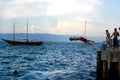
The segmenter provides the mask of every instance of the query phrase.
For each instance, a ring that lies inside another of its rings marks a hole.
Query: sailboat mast
[[[15,42],[15,20],[14,18],[13,29],[13,39]]]
[[[86,30],[87,20],[85,20],[85,32],[84,36],[86,37]]]
[[[27,21],[27,28],[26,26],[27,34],[26,32],[27,36],[26,34],[27,38],[27,42],[28,40],[28,18]]]

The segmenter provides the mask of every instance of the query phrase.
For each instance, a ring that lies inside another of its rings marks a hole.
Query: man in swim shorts
[[[75,41],[79,40],[85,42],[83,43],[89,44],[93,46],[94,46],[94,41],[86,39],[87,38],[81,37],[74,37],[72,38],[71,36],[69,40],[71,41]]]
[[[117,28],[114,28],[114,31],[112,35],[111,36],[111,37],[114,36],[113,39],[113,49],[117,48],[118,50],[118,41],[119,31],[118,33]]]

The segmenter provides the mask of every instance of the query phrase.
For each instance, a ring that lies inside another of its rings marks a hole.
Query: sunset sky
[[[68,35],[84,35],[85,29],[85,21],[87,21],[86,30],[87,31],[86,34],[88,36],[104,36],[105,34],[105,30],[108,29],[112,35],[112,33],[114,28],[116,27],[116,28],[120,27],[120,9],[119,11],[120,5],[119,6],[120,0],[0,0],[0,33],[12,33],[13,31],[13,23],[15,18],[16,30],[16,32],[19,33],[25,33],[27,19],[28,17],[29,31],[31,33],[47,33],[51,34]]]

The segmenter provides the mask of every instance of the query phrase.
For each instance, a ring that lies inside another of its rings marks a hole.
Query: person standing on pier
[[[114,28],[114,31],[112,35],[111,36],[111,37],[114,36],[113,39],[113,49],[117,48],[118,50],[118,41],[119,31],[118,33],[117,28]]]
[[[110,34],[108,30],[106,30],[106,46],[109,47],[110,45]]]
[[[119,34],[118,43],[118,44],[120,48],[120,36]],[[119,32],[120,34],[120,26],[119,28]]]

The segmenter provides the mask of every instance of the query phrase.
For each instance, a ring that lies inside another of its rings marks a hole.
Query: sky
[[[120,13],[119,6],[120,0],[0,0],[0,33],[12,33],[13,31],[13,24],[15,20],[16,32],[17,33],[25,33],[26,31],[26,27],[27,21],[28,19],[29,33],[44,33],[62,35],[80,35],[84,36],[85,34],[85,29],[86,31],[86,36],[105,36],[105,30],[108,29],[112,35],[114,28],[120,27]],[[86,30],[85,27],[85,23],[86,25]]]

